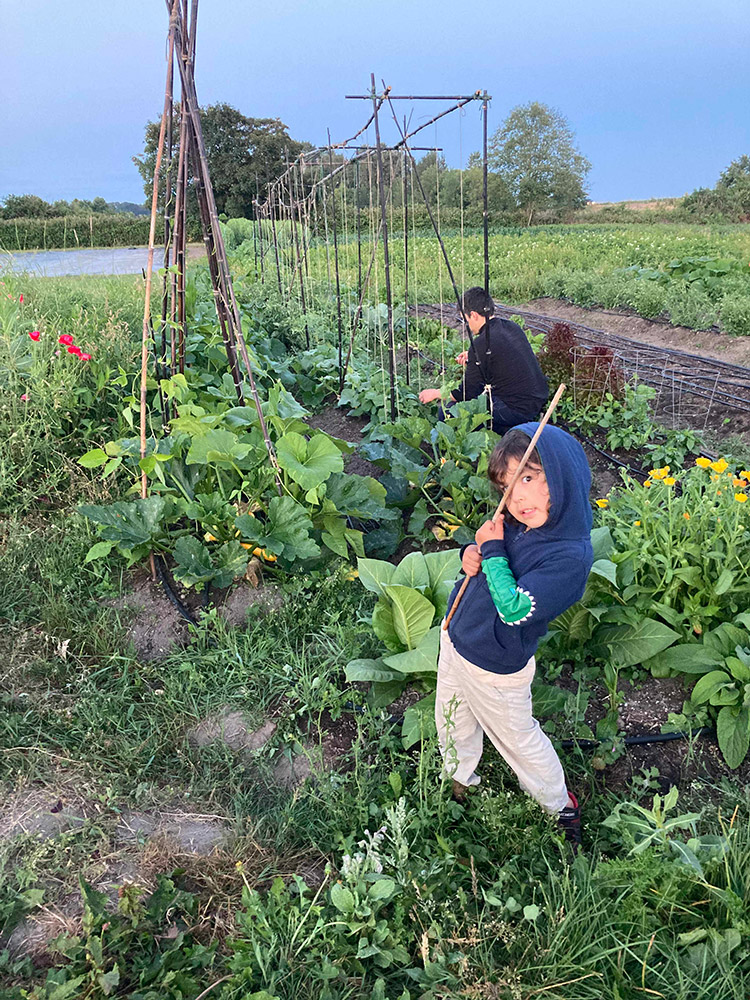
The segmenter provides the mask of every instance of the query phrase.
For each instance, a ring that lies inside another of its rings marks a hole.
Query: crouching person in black
[[[537,419],[545,405],[548,397],[548,384],[523,330],[515,322],[494,317],[494,301],[480,286],[465,291],[462,300],[463,313],[473,337],[471,348],[455,359],[466,367],[460,385],[451,391],[446,404],[475,398],[485,391],[489,394],[494,431],[499,434],[520,423]],[[418,396],[424,405],[442,399],[440,389],[425,389]]]

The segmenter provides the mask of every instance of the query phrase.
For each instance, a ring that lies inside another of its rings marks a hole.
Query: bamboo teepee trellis
[[[147,392],[149,361],[149,343],[153,339],[158,380],[184,371],[186,330],[185,283],[188,178],[192,178],[197,200],[217,316],[239,405],[245,405],[246,386],[252,397],[270,461],[275,471],[277,490],[281,492],[279,467],[264,416],[242,328],[240,312],[234,292],[209,171],[200,118],[194,73],[198,0],[167,0],[169,23],[167,47],[167,80],[154,169],[142,339],[140,400],[140,453],[143,460],[147,453]],[[160,336],[153,332],[151,310],[154,256],[161,169],[166,144],[168,160],[164,204],[164,268]],[[173,165],[174,67],[177,63],[181,97],[179,105],[179,150],[174,193],[172,189]],[[149,490],[146,470],[141,474],[141,494],[144,498]],[[170,416],[165,398],[161,397],[163,423],[167,424]]]

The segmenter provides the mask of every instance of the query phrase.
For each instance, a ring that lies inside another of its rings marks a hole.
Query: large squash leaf
[[[308,491],[319,486],[328,479],[331,474],[343,471],[343,458],[335,444],[325,434],[317,434],[308,442],[300,433],[290,432],[283,435],[277,443],[277,456],[279,464],[303,490]]]

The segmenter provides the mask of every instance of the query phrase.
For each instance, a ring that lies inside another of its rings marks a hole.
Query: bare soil
[[[519,310],[526,310],[585,325],[639,342],[682,351],[738,365],[750,366],[750,337],[734,337],[714,329],[708,330],[695,330],[679,326],[672,326],[666,321],[644,319],[631,310],[623,309],[612,310],[583,308],[560,299],[540,298],[518,306]]]
[[[310,416],[307,422],[311,427],[319,429],[332,436],[356,445],[362,441],[362,431],[369,421],[364,417],[355,417],[347,415],[345,411],[335,405],[331,404],[318,413]],[[368,476],[378,479],[384,474],[384,470],[375,465],[355,452],[344,457],[344,468],[347,473]]]

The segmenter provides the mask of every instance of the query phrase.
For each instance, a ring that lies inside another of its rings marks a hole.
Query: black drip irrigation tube
[[[635,746],[666,743],[681,739],[687,740],[713,734],[715,730],[709,726],[704,726],[692,731],[680,731],[665,733],[643,734],[623,738],[622,742],[627,746]],[[585,749],[595,749],[609,741],[579,737],[562,738],[557,741],[562,748],[567,749],[578,747]],[[348,701],[343,707],[357,714],[364,715],[366,710],[365,706],[357,706]],[[391,724],[403,724],[404,714],[386,716],[386,721]]]
[[[198,622],[193,614],[176,593],[172,585],[162,557],[155,554],[154,561],[159,579],[168,598],[178,612],[188,623],[197,626]],[[206,607],[208,603],[210,584],[206,584],[203,599],[202,606]]]

